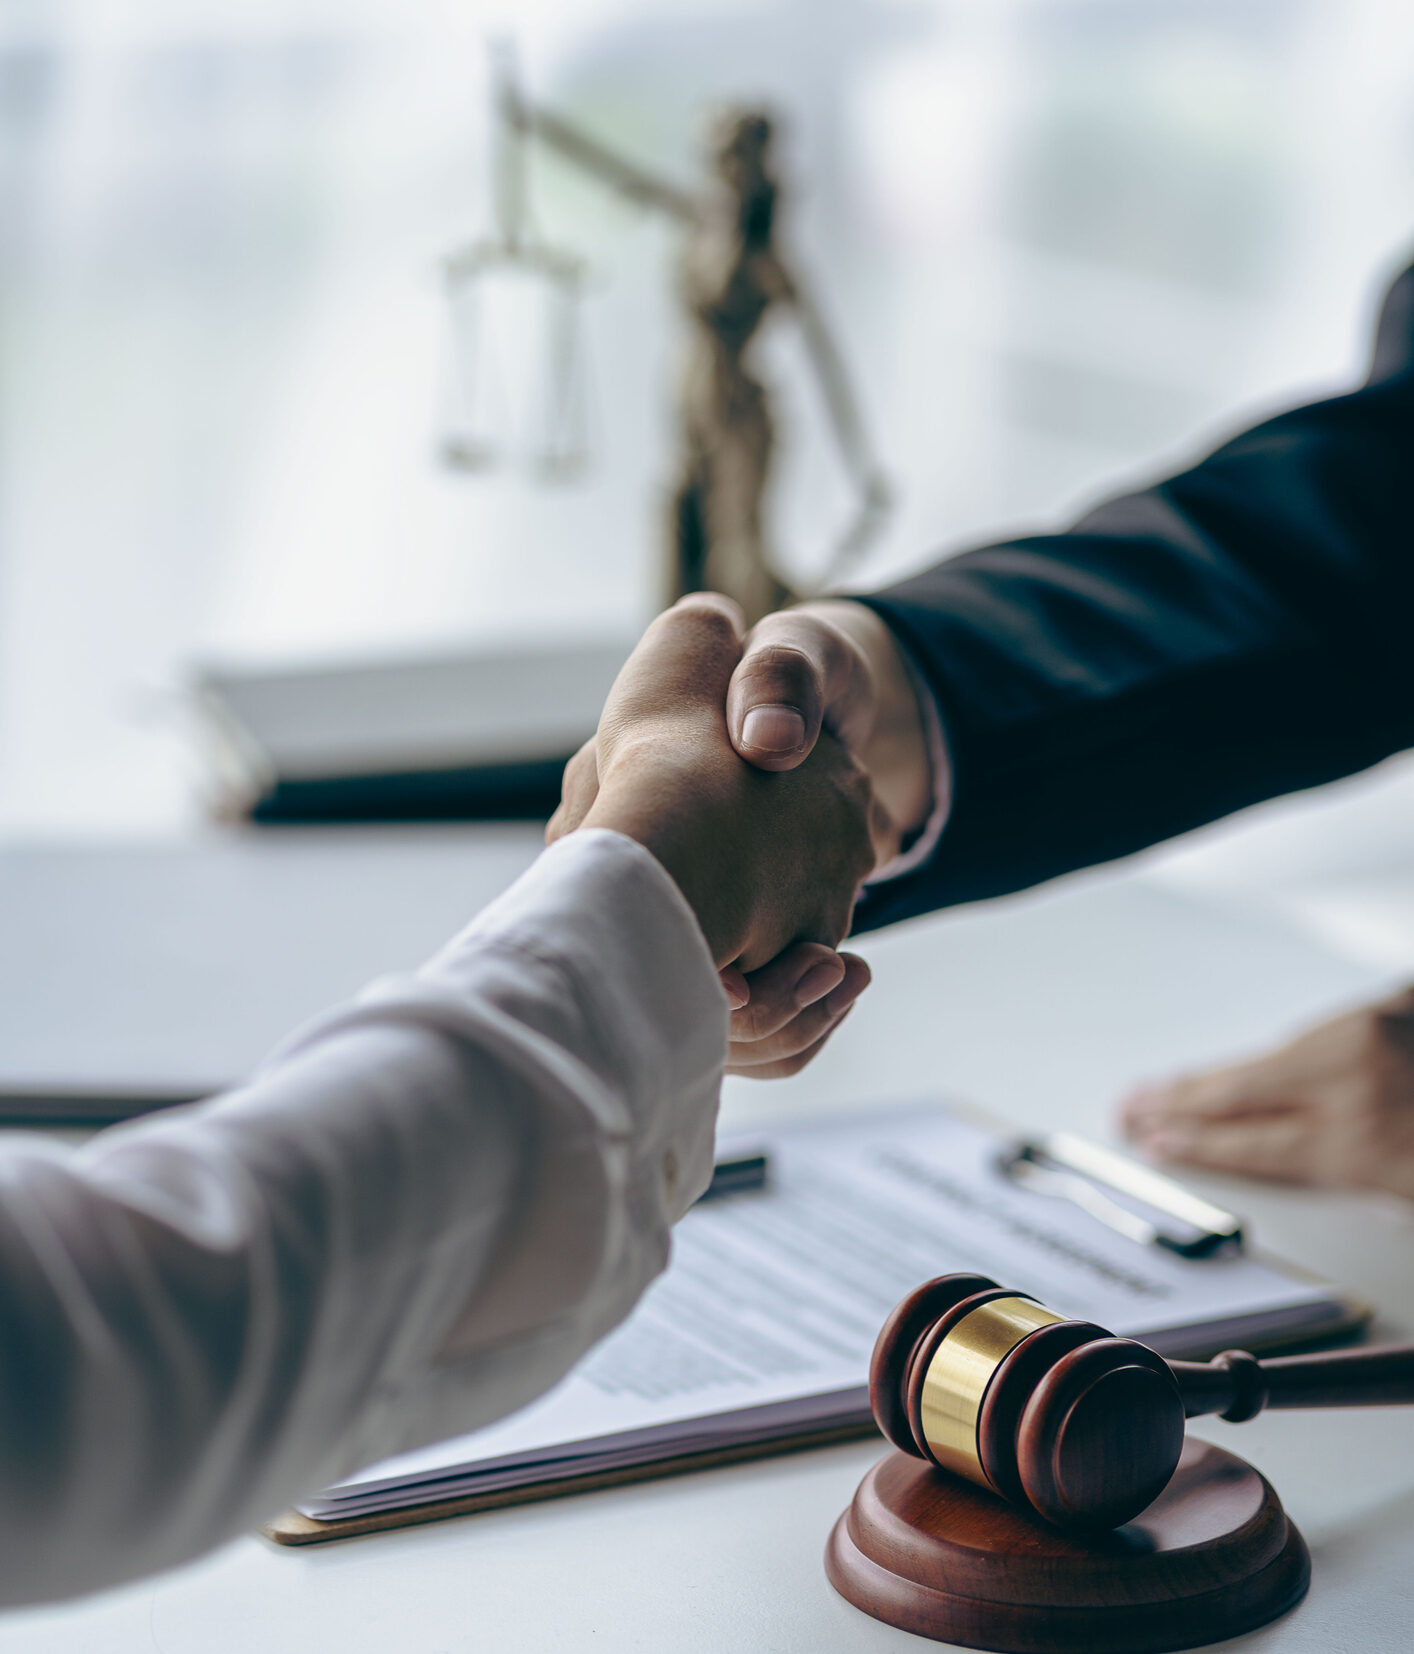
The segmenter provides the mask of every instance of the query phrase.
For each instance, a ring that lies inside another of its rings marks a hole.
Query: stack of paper
[[[951,1271],[980,1272],[1030,1294],[1055,1311],[1141,1338],[1168,1355],[1199,1356],[1236,1344],[1267,1344],[1318,1335],[1350,1319],[1349,1306],[1332,1287],[1296,1277],[1247,1251],[1193,1261],[1124,1239],[1080,1207],[1018,1188],[997,1166],[1002,1139],[974,1119],[924,1104],[780,1129],[764,1138],[772,1166],[769,1187],[697,1206],[678,1227],[673,1264],[626,1323],[547,1397],[497,1426],[377,1465],[298,1508],[323,1522],[656,1463],[713,1449],[769,1443],[868,1420],[867,1369],[876,1334],[895,1303],[924,1280]]]

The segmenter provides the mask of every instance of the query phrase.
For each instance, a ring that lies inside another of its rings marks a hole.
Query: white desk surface
[[[8,1653],[195,1654],[500,1650],[647,1650],[657,1654],[907,1649],[922,1643],[869,1620],[834,1595],[822,1575],[821,1552],[830,1527],[880,1448],[869,1442],[300,1550],[281,1550],[252,1535],[178,1573],[75,1605],[16,1614],[0,1622],[0,1647]],[[832,1048],[809,1074],[771,1088],[730,1081],[724,1107],[731,1122],[929,1091],[962,1094],[1028,1123],[1062,1122],[1102,1132],[1114,1099],[1135,1080],[1258,1045],[1301,1021],[1382,986],[1377,970],[1331,953],[1288,919],[1239,904],[1178,894],[1143,873],[1075,880],[1048,894],[918,923],[865,943],[877,980]],[[1383,1409],[1198,1427],[1244,1452],[1272,1479],[1313,1549],[1312,1595],[1285,1621],[1240,1640],[1240,1647],[1320,1654],[1408,1649],[1409,1576],[1414,1559],[1414,1412]],[[1265,1244],[1359,1288],[1380,1306],[1379,1335],[1414,1335],[1414,1217],[1370,1199],[1208,1183],[1249,1215]]]

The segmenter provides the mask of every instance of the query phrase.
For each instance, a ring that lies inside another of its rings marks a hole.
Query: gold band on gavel
[[[999,1363],[1023,1338],[1036,1329],[1065,1319],[1025,1297],[1009,1296],[987,1302],[970,1312],[948,1331],[932,1358],[922,1384],[920,1413],[924,1438],[939,1464],[983,1486],[991,1485],[983,1469],[978,1448],[978,1423],[984,1395]]]

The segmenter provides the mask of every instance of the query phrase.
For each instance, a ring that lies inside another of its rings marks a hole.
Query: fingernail
[[[742,744],[761,752],[788,753],[799,750],[805,740],[805,723],[801,713],[792,707],[781,705],[769,705],[752,708],[747,714],[742,725]]]
[[[731,1010],[739,1010],[749,1003],[749,993],[744,992],[733,984],[722,983],[723,991]]]
[[[803,1008],[815,1003],[840,983],[845,969],[839,959],[826,959],[811,967],[796,984],[795,993],[797,1004]]]

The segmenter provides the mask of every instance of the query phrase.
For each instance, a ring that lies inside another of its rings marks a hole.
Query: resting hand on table
[[[1379,1188],[1414,1199],[1414,988],[1384,1002],[1335,1017],[1261,1058],[1141,1089],[1122,1104],[1122,1123],[1131,1140],[1158,1159],[1298,1183]]]
[[[597,735],[567,766],[562,803],[547,831],[551,841],[578,826],[614,828],[646,845],[673,876],[697,916],[716,963],[735,983],[789,951],[812,962],[803,974],[834,959],[833,947],[847,932],[857,889],[877,858],[871,837],[871,797],[865,773],[837,740],[828,737],[792,775],[765,774],[740,760],[728,740],[724,709],[730,679],[743,654],[739,612],[727,600],[706,595],[685,599],[655,620],[621,672],[605,705]]]

